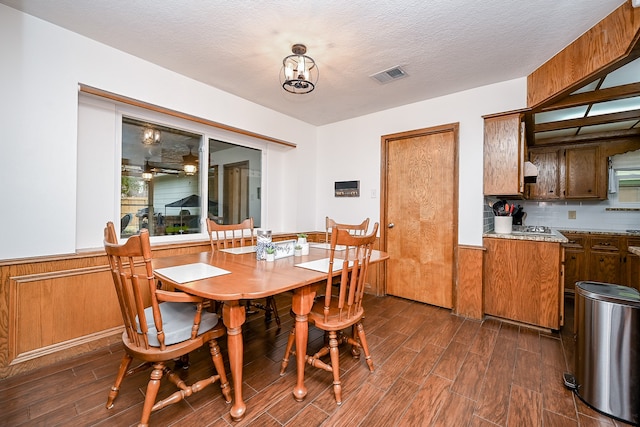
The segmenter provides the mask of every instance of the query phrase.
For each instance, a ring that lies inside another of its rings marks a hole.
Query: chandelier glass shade
[[[161,134],[160,130],[149,128],[145,128],[143,131],[143,141],[142,141],[144,145],[155,145],[160,143]]]
[[[306,46],[301,44],[295,44],[292,48],[292,54],[283,59],[283,65],[280,77],[283,89],[288,92],[296,94],[303,94],[308,93],[314,90],[319,76],[319,70],[314,60],[310,57],[306,55]]]
[[[190,176],[196,174],[197,170],[198,157],[192,154],[191,149],[190,147],[190,149],[189,154],[183,156],[183,170],[185,174]]]

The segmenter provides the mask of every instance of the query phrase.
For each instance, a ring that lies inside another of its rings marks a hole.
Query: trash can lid
[[[622,304],[634,305],[640,307],[640,292],[636,289],[630,287],[619,285],[606,283],[583,281],[576,283],[576,288],[579,293],[586,297],[601,300]]]

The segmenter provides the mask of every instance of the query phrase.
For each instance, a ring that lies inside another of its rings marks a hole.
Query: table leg
[[[295,400],[300,401],[304,400],[307,394],[307,390],[304,384],[304,374],[306,353],[308,338],[308,313],[310,312],[316,293],[311,286],[305,286],[294,291],[292,303],[292,309],[296,316],[295,330],[296,348],[297,382],[294,388],[293,393]]]
[[[234,401],[230,411],[231,418],[235,421],[241,420],[246,412],[246,405],[243,400],[242,391],[243,348],[242,325],[245,321],[246,317],[246,312],[245,307],[240,305],[238,301],[225,301],[222,312],[223,316],[223,321],[227,329],[228,354],[234,391]]]

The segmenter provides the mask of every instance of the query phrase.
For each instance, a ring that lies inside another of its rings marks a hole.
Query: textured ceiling
[[[321,125],[493,83],[526,76],[622,4],[625,0],[544,0],[526,1],[504,0],[467,1],[455,0],[351,0],[270,1],[244,0],[0,0],[7,5],[202,82],[314,125]],[[321,74],[316,90],[306,95],[287,94],[280,86],[279,75],[283,57],[290,54],[293,43],[307,44],[307,54],[316,60]],[[409,77],[383,85],[368,76],[398,65],[402,66]]]

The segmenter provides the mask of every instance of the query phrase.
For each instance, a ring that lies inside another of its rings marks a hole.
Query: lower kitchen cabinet
[[[486,248],[483,272],[484,282],[484,296],[485,314],[556,330],[562,326],[564,313],[563,288],[561,273],[562,248],[560,243],[496,238],[484,238],[484,247]]]
[[[620,238],[613,236],[607,236],[599,237],[591,237],[589,270],[589,280],[600,282],[621,284],[622,260],[620,248]]]
[[[575,283],[583,280],[587,280],[586,272],[587,260],[587,254],[585,246],[585,238],[582,236],[573,234],[565,233],[565,237],[569,240],[563,246],[565,250],[564,265],[564,293],[575,294]]]
[[[627,286],[635,288],[640,290],[640,256],[629,252],[627,252],[626,255],[625,263],[627,267],[626,276],[627,280],[623,284]],[[640,247],[640,237],[628,238],[626,247],[633,246]]]
[[[640,288],[638,268],[634,268],[635,263],[640,262],[640,257],[627,252],[627,246],[636,246],[636,243],[640,244],[640,238],[621,235],[599,233],[595,234],[562,232],[564,236],[568,238],[570,242],[563,244],[565,251],[565,274],[564,285],[566,293],[573,293],[575,282],[584,280],[624,285],[636,288]]]

